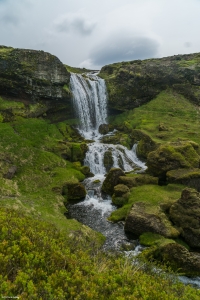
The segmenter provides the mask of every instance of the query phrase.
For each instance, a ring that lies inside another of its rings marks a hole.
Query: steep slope
[[[109,108],[121,111],[125,111],[139,106],[151,100],[162,91],[169,87],[170,87],[175,91],[183,95],[194,103],[200,104],[200,53],[195,53],[197,54],[179,55],[158,59],[151,59],[117,63],[105,66],[100,70],[100,76],[106,80],[109,97]]]

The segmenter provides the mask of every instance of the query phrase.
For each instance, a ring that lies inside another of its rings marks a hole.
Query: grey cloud
[[[81,35],[90,35],[93,31],[95,27],[95,23],[91,23],[87,21],[84,17],[78,16],[77,16],[72,19],[67,17],[58,23],[56,24],[55,28],[57,32],[59,32],[66,33],[71,31],[77,33]]]
[[[20,17],[19,17],[15,15],[9,14],[4,15],[1,19],[1,23],[13,25],[18,25],[20,22]]]
[[[128,61],[138,59],[143,59],[148,58],[155,57],[158,51],[159,45],[157,41],[151,38],[147,37],[137,37],[125,36],[120,34],[113,37],[107,40],[99,47],[94,49],[90,57],[93,63],[96,65],[102,66],[108,64],[116,62],[124,61]]]
[[[189,42],[185,42],[184,45],[186,48],[189,48],[193,45]]]

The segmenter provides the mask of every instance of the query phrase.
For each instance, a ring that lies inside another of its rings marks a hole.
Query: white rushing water
[[[90,167],[90,171],[94,174],[94,177],[85,179],[84,183],[87,191],[87,194],[84,201],[74,204],[71,210],[71,216],[94,229],[103,233],[107,237],[106,246],[104,247],[118,249],[123,242],[128,240],[124,232],[122,223],[117,224],[113,224],[107,221],[107,218],[111,212],[117,208],[112,203],[110,196],[102,194],[101,189],[102,184],[108,171],[104,164],[105,157],[108,155],[110,160],[109,167],[119,167],[125,171],[130,171],[137,167],[141,169],[146,169],[145,164],[138,159],[136,155],[136,145],[130,150],[121,145],[107,144],[101,143],[101,139],[102,135],[98,133],[99,125],[107,123],[107,94],[104,80],[93,74],[89,74],[83,76],[79,74],[71,74],[70,86],[73,96],[73,105],[76,116],[79,120],[78,130],[85,139],[94,141],[88,144],[88,150],[85,157],[84,164]]]
[[[99,136],[98,129],[100,125],[106,123],[107,113],[107,95],[106,88],[104,80],[98,77],[94,74],[88,74],[84,76],[77,74],[72,73],[70,80],[70,86],[73,96],[73,103],[75,112],[79,120],[80,124],[78,128],[81,134],[87,139],[93,139]]]

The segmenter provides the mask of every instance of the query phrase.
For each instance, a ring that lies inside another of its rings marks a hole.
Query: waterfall
[[[107,95],[105,81],[94,74],[81,75],[72,73],[70,80],[70,85],[73,96],[73,104],[75,113],[80,123],[78,127],[80,133],[87,139],[92,139],[96,141],[88,145],[89,149],[84,160],[84,164],[90,167],[91,172],[94,174],[105,174],[110,170],[105,165],[106,156],[109,155],[110,167],[119,167],[125,171],[131,171],[137,166],[145,169],[145,164],[138,160],[136,153],[136,148],[134,145],[131,151],[121,145],[104,144],[99,141],[101,136],[98,131],[99,125],[107,123]]]
[[[98,135],[98,129],[100,125],[106,123],[107,115],[107,97],[106,88],[104,80],[93,74],[81,75],[72,73],[70,80],[70,87],[72,92],[73,98],[73,102],[74,110],[76,115],[79,120],[80,124],[78,128],[81,134],[87,139],[91,139]]]
[[[104,247],[108,249],[119,249],[124,242],[127,243],[127,238],[124,232],[123,224],[113,224],[107,221],[107,218],[111,212],[115,210],[116,208],[113,204],[110,196],[102,194],[101,187],[107,173],[111,167],[119,167],[125,171],[130,171],[137,167],[141,169],[145,169],[145,164],[138,159],[136,155],[136,145],[130,150],[121,145],[107,144],[101,142],[102,135],[98,131],[99,125],[107,123],[107,95],[105,81],[94,74],[81,75],[71,73],[70,85],[73,96],[73,105],[76,116],[79,120],[78,130],[85,139],[92,140],[88,145],[88,150],[84,160],[84,164],[90,167],[90,171],[94,174],[94,177],[85,178],[84,183],[87,193],[84,201],[74,204],[68,204],[68,210],[71,216],[79,221],[104,234],[107,238]],[[116,134],[116,130],[108,135]]]

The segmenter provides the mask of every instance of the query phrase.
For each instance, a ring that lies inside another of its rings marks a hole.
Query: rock
[[[124,226],[125,231],[130,232],[137,236],[139,236],[144,233],[146,232],[150,232],[159,234],[165,237],[171,238],[175,238],[179,236],[179,232],[171,223],[165,214],[159,207],[153,208],[142,202],[138,202],[134,204],[133,205],[126,219],[125,224],[125,228]]]
[[[0,46],[0,96],[2,96],[26,103],[31,105],[36,103],[43,104],[33,112],[29,111],[28,117],[35,117],[45,114],[47,118],[61,120],[65,114],[65,118],[71,116],[71,112],[70,108],[71,104],[71,95],[69,89],[70,74],[58,58],[46,52],[42,51],[23,49],[15,49],[10,47]],[[6,113],[12,114],[12,110]]]
[[[98,130],[100,134],[107,134],[110,130],[109,124],[102,124],[100,125]]]
[[[175,91],[183,95],[194,103],[198,105],[200,104],[199,90],[200,82],[200,75],[198,69],[199,53],[194,54],[178,55],[158,59],[134,60],[136,61],[124,62],[104,66],[98,75],[105,79],[107,87],[109,101],[108,106],[110,113],[125,111],[141,106],[143,104],[148,102],[154,98],[162,91],[170,87]]]
[[[200,193],[199,193],[195,190],[190,188],[186,188],[182,191],[181,198],[178,200],[170,207],[169,216],[172,221],[179,229],[181,233],[181,235],[185,240],[188,244],[190,246],[194,248],[200,248]]]
[[[142,131],[137,129],[133,129],[130,135],[130,136],[132,140],[132,144],[136,144],[137,142],[137,153],[138,157],[142,159],[146,159],[149,153],[155,150],[158,146],[158,144],[154,141],[151,139],[152,138]]]
[[[12,179],[17,171],[17,167],[14,165],[10,167],[7,173],[7,174],[4,175],[4,178],[8,179]]]
[[[115,205],[120,206],[122,206],[128,202],[129,194],[130,196],[130,191],[128,187],[126,185],[122,184],[119,184],[114,187],[114,193],[112,197],[112,201]]]
[[[109,171],[112,167],[114,162],[113,159],[112,152],[111,150],[107,150],[104,154],[104,156],[103,160],[104,166],[106,170],[106,172],[110,172]]]
[[[154,258],[158,259],[170,266],[172,270],[177,271],[182,274],[188,276],[200,276],[200,254],[198,253],[193,252],[189,252],[185,247],[179,244],[175,243],[170,243],[162,245],[154,252]]]
[[[192,169],[180,169],[168,171],[166,175],[167,177],[167,181],[170,183],[175,183],[182,184],[186,186],[194,188],[198,191],[200,192],[200,169],[198,168],[194,168]]]
[[[118,184],[120,175],[121,176],[125,176],[124,172],[119,168],[111,168],[104,181],[102,187],[102,191],[110,195],[112,195],[114,192],[114,187]]]
[[[81,183],[77,182],[67,182],[63,187],[62,194],[66,196],[67,196],[67,200],[80,200],[86,197],[86,192],[85,188]]]
[[[124,176],[120,177],[119,178],[119,183],[122,184],[123,184],[130,188],[143,185],[146,184],[158,184],[158,178],[156,177],[151,176],[147,174],[139,174],[131,177],[129,177],[129,175]]]
[[[182,168],[199,168],[199,162],[200,158],[197,152],[196,146],[193,145],[193,142],[187,141],[189,142],[181,141],[174,143],[169,143],[159,146],[156,150],[149,153],[147,159],[148,172],[154,176],[165,177],[167,172],[171,170]]]

